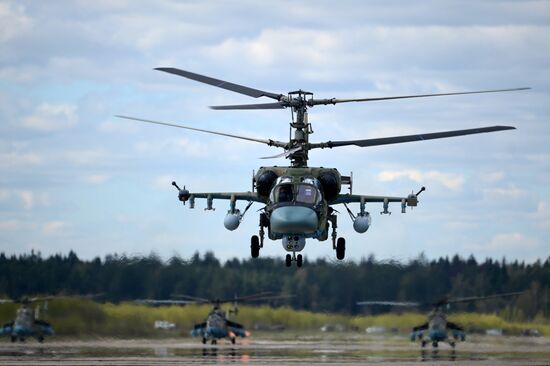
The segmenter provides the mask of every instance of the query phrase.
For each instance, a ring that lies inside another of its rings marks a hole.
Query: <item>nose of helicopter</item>
[[[309,234],[314,232],[318,227],[318,218],[316,212],[311,208],[300,206],[283,206],[273,210],[270,219],[271,230],[276,233],[283,234]]]

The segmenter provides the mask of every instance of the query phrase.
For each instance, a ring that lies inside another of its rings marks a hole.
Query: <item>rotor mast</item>
[[[308,154],[309,148],[309,134],[314,133],[308,120],[308,113],[307,111],[308,105],[313,99],[313,93],[299,89],[299,90],[288,93],[288,102],[292,108],[292,120],[290,124],[291,133],[288,150],[296,149],[296,151],[291,152],[288,156],[293,167],[307,167]],[[292,135],[292,129],[294,130]]]

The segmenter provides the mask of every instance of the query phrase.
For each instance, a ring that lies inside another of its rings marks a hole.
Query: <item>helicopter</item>
[[[49,336],[54,335],[54,330],[50,323],[40,319],[40,309],[46,311],[48,307],[48,300],[51,300],[55,297],[49,296],[47,297],[23,297],[17,300],[5,299],[0,299],[0,304],[9,303],[17,303],[21,305],[17,310],[15,320],[5,323],[0,329],[0,335],[6,335],[10,336],[11,342],[16,342],[19,338],[19,341],[24,342],[27,337],[35,337],[41,344],[44,340],[44,336]],[[42,303],[42,307],[38,304],[34,309],[30,306],[33,303]]]
[[[511,292],[509,293],[496,294],[485,296],[477,296],[458,298],[444,298],[432,303],[407,302],[385,301],[363,301],[357,302],[357,305],[373,305],[405,307],[431,307],[432,309],[428,315],[427,321],[421,325],[415,326],[410,334],[410,338],[413,342],[418,339],[421,343],[423,349],[430,341],[433,348],[437,348],[440,342],[448,342],[451,347],[454,348],[457,340],[465,341],[466,336],[464,328],[457,324],[448,320],[445,312],[444,307],[450,308],[451,304],[471,302],[504,297],[517,296],[523,292]],[[424,337],[427,330],[427,339]],[[450,331],[452,339],[448,336]]]
[[[290,160],[290,165],[285,167],[274,166],[260,167],[252,178],[252,192],[212,192],[200,193],[190,192],[185,185],[181,189],[175,181],[171,183],[178,191],[178,200],[184,203],[189,202],[189,208],[195,208],[195,199],[206,199],[206,211],[212,211],[214,199],[229,200],[229,209],[224,219],[225,229],[232,231],[237,229],[251,205],[256,202],[263,205],[259,217],[259,233],[250,238],[250,253],[253,258],[257,258],[264,243],[266,228],[269,239],[282,241],[282,246],[286,252],[285,265],[289,268],[294,261],[299,268],[303,263],[302,251],[308,238],[325,241],[330,237],[338,260],[345,259],[346,239],[337,235],[337,211],[333,206],[344,205],[353,223],[354,230],[359,233],[365,233],[371,225],[371,215],[366,209],[366,204],[377,203],[382,204],[381,214],[390,214],[389,203],[401,203],[401,213],[406,213],[406,208],[418,206],[418,197],[426,188],[422,187],[416,193],[400,196],[377,196],[353,193],[353,172],[349,176],[341,175],[336,168],[311,167],[307,165],[309,151],[315,149],[329,149],[346,146],[366,147],[428,140],[516,129],[511,126],[494,126],[420,134],[367,139],[312,143],[309,138],[313,131],[312,126],[308,119],[308,107],[354,102],[365,102],[398,99],[503,92],[525,90],[531,88],[520,88],[463,92],[350,99],[315,99],[312,93],[301,89],[283,94],[260,90],[172,67],[160,67],[154,69],[179,76],[255,98],[266,97],[276,101],[268,103],[210,106],[215,110],[273,110],[291,108],[290,136],[288,142],[255,138],[123,115],[117,117],[135,121],[173,127],[260,143],[283,149],[282,153],[261,159],[285,158]],[[347,205],[353,203],[359,203],[359,212],[355,215]],[[248,202],[243,212],[235,206],[238,200]],[[347,186],[349,193],[342,193],[342,186]]]
[[[201,337],[203,345],[211,340],[211,344],[217,344],[218,339],[229,338],[232,344],[236,344],[236,337],[249,337],[250,333],[240,324],[232,321],[228,319],[231,314],[238,314],[239,311],[237,305],[238,302],[245,302],[273,300],[288,298],[293,296],[288,296],[274,295],[270,292],[264,292],[256,294],[242,297],[238,297],[223,299],[209,299],[185,295],[177,295],[181,300],[176,299],[172,300],[153,300],[149,299],[141,300],[135,300],[136,303],[151,305],[176,305],[199,304],[212,304],[213,308],[209,313],[205,322],[194,325],[191,334],[194,337]],[[233,307],[225,311],[221,309],[221,305],[225,303],[232,303]]]

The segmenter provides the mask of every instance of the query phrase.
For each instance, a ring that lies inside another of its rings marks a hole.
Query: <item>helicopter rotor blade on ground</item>
[[[517,296],[523,293],[524,292],[510,292],[508,293],[496,294],[484,296],[476,296],[460,298],[450,299],[445,299],[440,301],[434,304],[441,305],[468,302],[490,299],[505,297]]]
[[[320,105],[336,104],[340,103],[357,102],[365,102],[387,100],[417,98],[429,97],[444,96],[460,95],[477,94],[488,93],[505,92],[527,90],[532,89],[528,87],[521,87],[519,88],[488,90],[481,91],[461,92],[444,93],[412,95],[398,96],[382,97],[366,98],[344,99],[330,98],[332,99],[313,99],[307,102],[309,106]]]
[[[516,129],[515,127],[507,126],[491,126],[489,127],[485,127],[469,129],[447,131],[432,133],[409,135],[389,137],[358,140],[336,141],[330,141],[322,143],[315,143],[310,145],[310,149],[319,148],[329,148],[353,145],[361,147],[367,147],[410,142],[444,138],[491,132]]]
[[[269,146],[282,147],[286,147],[287,143],[271,140],[261,139],[254,138],[219,132],[191,127],[175,124],[144,119],[127,116],[119,115],[115,115],[115,117],[132,120],[140,122],[144,122],[148,123],[168,126],[191,130],[199,132],[207,133],[217,135],[239,139],[244,140],[262,143]]]
[[[256,98],[264,96],[277,100],[281,100],[284,96],[283,95],[260,90],[229,82],[199,74],[194,73],[176,68],[166,67],[155,68],[155,70],[166,72],[180,76],[203,83],[207,84]]]
[[[356,303],[358,305],[374,305],[391,306],[412,307],[417,307],[421,305],[420,303],[416,302],[408,302],[388,301],[361,301]]]
[[[162,300],[148,299],[139,299],[132,301],[135,303],[145,305],[182,305],[195,304],[199,304],[203,302],[188,300],[173,300],[167,299],[169,300],[160,299]]]

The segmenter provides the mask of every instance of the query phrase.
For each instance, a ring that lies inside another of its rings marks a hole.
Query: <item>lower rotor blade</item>
[[[210,106],[211,109],[216,110],[260,110],[283,109],[287,107],[280,102],[278,103],[267,103],[257,104],[235,105],[212,106]]]
[[[524,292],[512,292],[508,293],[496,294],[485,296],[477,296],[460,298],[452,299],[447,300],[446,303],[450,303],[448,304],[455,303],[468,302],[477,301],[496,298],[505,297],[517,296],[523,293]]]
[[[298,147],[293,148],[285,151],[282,153],[272,156],[264,157],[259,158],[261,159],[271,159],[275,158],[284,157],[286,158],[292,154],[302,149],[302,146],[298,146]]]
[[[374,305],[391,306],[412,307],[416,307],[420,305],[419,303],[415,302],[406,302],[386,301],[361,301],[356,303],[358,304],[356,305]]]
[[[448,131],[432,133],[411,135],[400,136],[359,140],[337,141],[330,141],[323,143],[311,144],[310,148],[329,148],[353,145],[361,147],[366,147],[402,143],[435,139],[461,136],[475,134],[492,132],[515,129],[515,127],[507,126],[493,126],[487,127],[469,129]]]
[[[191,127],[175,124],[156,121],[138,118],[120,115],[115,115],[115,117],[137,121],[142,122],[180,128],[190,130],[212,134],[244,140],[262,143],[270,146],[283,147],[287,144],[280,142],[271,140],[259,139],[247,137],[225,133]]]

